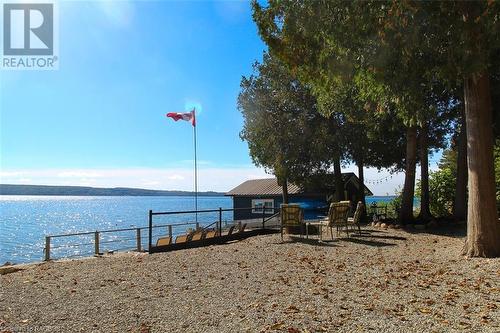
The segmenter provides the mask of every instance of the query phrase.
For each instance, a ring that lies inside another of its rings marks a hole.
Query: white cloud
[[[15,170],[6,170],[2,171],[1,183],[19,184],[26,183],[27,178],[31,184],[48,185],[65,185],[107,187],[129,187],[172,190],[193,190],[193,168],[127,168],[125,169],[45,169],[35,170],[31,169]],[[246,168],[207,168],[198,169],[198,183],[200,191],[212,190],[217,191],[227,191],[244,181],[253,178],[269,177],[264,171],[254,167]]]
[[[142,183],[142,186],[150,187],[151,186],[155,186],[160,184],[160,182],[156,181],[152,181],[144,179],[141,179]]]
[[[167,177],[169,178],[167,179],[172,180],[183,180],[186,178],[182,176],[177,174],[175,174]]]
[[[193,190],[194,182],[193,167],[176,168],[155,168],[91,169],[45,169],[35,170],[31,169],[9,170],[1,170],[0,175],[0,183],[19,184],[62,185],[73,185],[103,187],[128,187],[169,190]],[[262,169],[251,166],[238,167],[234,166],[217,168],[206,165],[198,168],[198,187],[201,192],[211,190],[225,192],[247,180],[261,178],[269,178],[273,177]],[[366,184],[375,195],[392,195],[404,184],[404,172],[392,174],[392,177],[377,184]],[[364,168],[365,180],[375,180],[383,178],[391,174],[385,170],[381,172],[373,168]],[[343,171],[357,173],[357,167],[348,165]],[[417,178],[419,178],[419,170],[417,166]],[[433,166],[431,170],[437,168]]]
[[[15,171],[11,172],[1,171],[0,174],[0,178],[8,178],[22,176],[22,172]]]
[[[79,177],[88,178],[92,178],[103,177],[103,175],[96,172],[80,171],[63,171],[65,172],[61,172],[56,176],[63,178],[75,178]]]

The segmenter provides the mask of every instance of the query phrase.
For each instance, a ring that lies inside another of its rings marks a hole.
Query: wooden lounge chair
[[[352,226],[354,231],[355,227],[359,228],[358,229],[358,232],[361,233],[360,224],[361,218],[363,214],[364,208],[364,206],[362,202],[360,200],[357,205],[357,207],[353,217],[352,218],[348,218],[347,221],[348,226]]]
[[[228,236],[232,235],[235,228],[235,225],[232,225],[229,229],[226,235]]]
[[[190,237],[189,236],[191,235],[187,234],[185,234],[177,236],[175,242],[176,244],[183,243],[187,242],[188,241]]]
[[[199,230],[194,233],[191,238],[190,241],[196,241],[201,240],[205,238],[205,232],[203,230]]]
[[[217,233],[216,230],[208,230],[207,232],[206,230],[205,239],[212,238],[216,237]]]
[[[337,227],[337,235],[340,229],[345,228],[345,229],[349,237],[347,222],[348,215],[350,207],[350,201],[340,201],[342,202],[331,203],[328,214],[328,218],[323,221],[322,225],[329,227],[332,239],[333,241],[333,227]]]
[[[161,237],[157,240],[156,245],[157,246],[161,246],[170,245],[172,241],[172,238],[169,236],[165,237]]]
[[[303,216],[301,208],[298,204],[281,204],[280,208],[281,210],[280,215],[281,225],[280,230],[281,228],[281,238],[283,242],[283,229],[287,227],[300,227],[300,234],[302,238],[304,225],[303,222]]]

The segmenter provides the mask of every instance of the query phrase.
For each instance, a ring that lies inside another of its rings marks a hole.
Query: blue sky
[[[242,75],[250,75],[253,61],[261,59],[265,46],[258,36],[248,2],[158,1],[91,1],[65,1],[59,3],[59,39],[60,56],[59,71],[0,71],[1,145],[1,183],[16,183],[103,186],[124,186],[165,189],[192,189],[192,162],[193,158],[192,127],[188,122],[174,122],[164,116],[169,111],[183,111],[190,105],[199,105],[198,128],[199,189],[225,191],[249,178],[266,177],[265,173],[252,165],[247,146],[238,136],[242,126],[242,118],[236,107],[236,100]],[[377,194],[391,193],[401,182],[400,174],[389,182],[374,187]],[[375,170],[367,170],[367,179],[377,179],[387,176],[387,171],[377,174]]]

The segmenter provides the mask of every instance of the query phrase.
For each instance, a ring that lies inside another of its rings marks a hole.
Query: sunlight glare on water
[[[148,211],[179,211],[192,210],[194,206],[194,197],[126,197],[44,196],[0,196],[0,265],[8,261],[12,263],[20,263],[38,261],[43,260],[43,249],[45,245],[45,235],[51,235],[135,227],[146,227],[148,223]],[[81,236],[64,238],[53,238],[51,244],[52,249],[51,256],[56,258],[71,255],[91,255],[93,250],[92,244],[94,235]],[[119,248],[133,248],[135,244],[135,230],[121,233],[101,234],[101,249],[115,250]],[[231,197],[198,197],[198,203],[199,209],[205,209],[232,208]],[[194,221],[194,216],[159,216],[155,220],[155,224],[177,223],[181,221]],[[216,219],[216,214],[199,215],[200,224],[211,222]],[[58,246],[83,243],[88,245],[78,247],[58,248]],[[122,243],[108,242],[117,239],[123,239]],[[224,219],[231,219],[230,213],[225,213]],[[143,234],[143,245],[147,244]],[[174,230],[175,234],[184,230]]]

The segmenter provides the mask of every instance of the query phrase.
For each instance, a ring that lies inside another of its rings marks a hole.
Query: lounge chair
[[[205,232],[203,230],[199,230],[192,234],[190,241],[197,241],[201,240],[205,238]]]
[[[170,245],[172,241],[172,237],[168,236],[166,237],[161,237],[157,240],[156,245],[157,246],[161,246]]]
[[[212,238],[216,237],[217,233],[216,230],[208,230],[207,232],[206,230],[205,239]]]
[[[352,226],[354,231],[354,228],[357,226],[359,233],[361,233],[360,223],[362,215],[363,215],[364,207],[363,203],[360,200],[357,205],[357,207],[353,217],[352,218],[348,218],[347,221],[348,226]]]
[[[188,234],[185,234],[177,236],[175,242],[176,244],[180,243],[184,243],[188,241],[189,241],[190,235]]]
[[[235,228],[235,225],[232,225],[229,229],[226,235],[228,236],[232,235]]]
[[[302,210],[298,204],[281,204],[280,208],[281,210],[280,215],[281,225],[280,230],[281,228],[281,238],[283,242],[283,229],[287,227],[300,227],[300,234],[302,238],[304,225],[303,222],[303,217]]]
[[[332,239],[333,241],[333,227],[337,227],[337,235],[340,229],[345,228],[347,234],[349,237],[347,222],[348,215],[350,207],[350,201],[340,201],[342,202],[331,203],[328,214],[328,218],[322,221],[322,225],[329,227]]]

